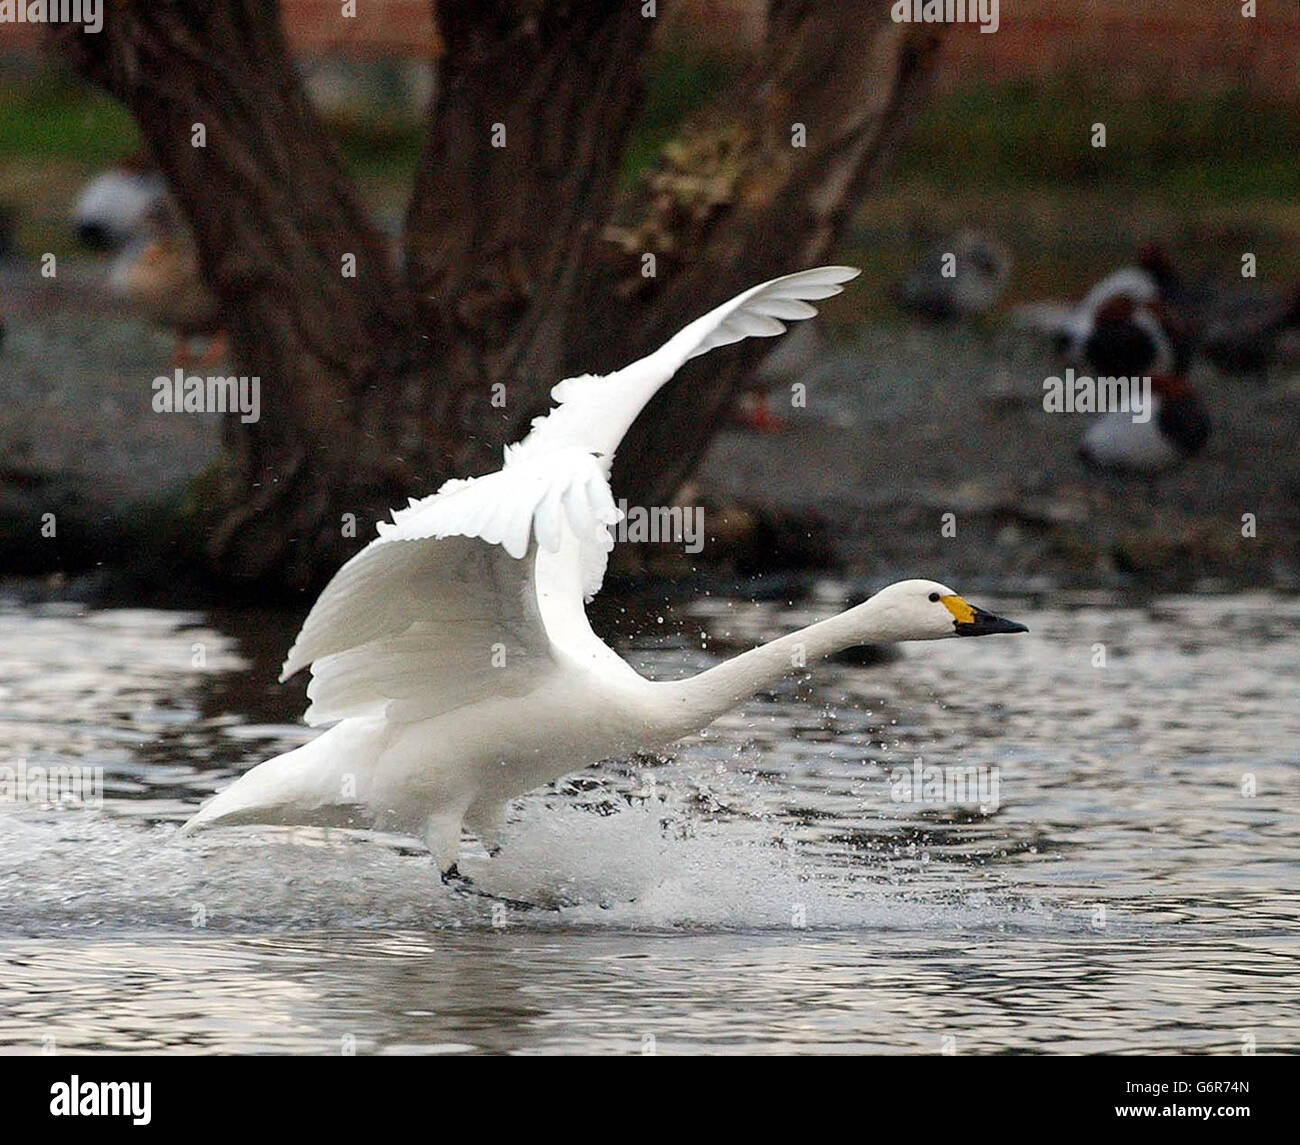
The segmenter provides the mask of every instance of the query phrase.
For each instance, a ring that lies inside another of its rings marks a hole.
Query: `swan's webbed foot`
[[[449,867],[439,871],[441,882],[455,894],[482,898],[494,903],[500,903],[513,910],[523,911],[542,910],[559,911],[559,906],[513,899],[482,890],[475,886],[472,879],[460,872],[456,863],[452,863]],[[489,849],[489,856],[494,856],[501,849],[499,845]]]
[[[459,872],[457,863],[452,863],[447,869],[440,871],[441,882],[445,885],[455,887],[467,887],[472,886],[472,880]]]
[[[513,910],[521,911],[544,910],[558,910],[559,907],[509,898],[482,890],[475,886],[472,879],[460,873],[457,867],[454,863],[450,868],[440,873],[442,883],[450,888],[451,892],[457,895],[478,897],[494,903],[499,903]]]

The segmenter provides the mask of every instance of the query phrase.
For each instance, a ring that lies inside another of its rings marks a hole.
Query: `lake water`
[[[0,1048],[9,1052],[288,1051],[311,1053],[596,1052],[1294,1052],[1300,1048],[1300,599],[1264,594],[1125,600],[1106,595],[1045,595],[978,602],[1031,625],[1029,636],[913,645],[887,665],[826,664],[752,701],[664,759],[646,757],[587,770],[515,804],[505,849],[493,860],[468,841],[461,865],[482,895],[445,889],[417,842],[358,833],[243,829],[174,840],[175,825],[237,772],[302,740],[302,683],[274,684],[293,617],[0,603],[0,764],[12,780],[0,813]],[[707,597],[663,611],[605,609],[604,631],[638,631],[619,646],[647,674],[676,675],[837,610],[845,589],[827,582],[793,605]],[[103,768],[88,804],[43,802],[16,782],[51,766]],[[970,779],[969,790],[934,788],[934,776]]]

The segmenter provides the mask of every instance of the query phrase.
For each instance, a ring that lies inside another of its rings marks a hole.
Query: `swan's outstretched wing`
[[[605,554],[612,545],[607,526],[618,518],[602,468],[589,452],[565,450],[476,479],[449,481],[437,493],[396,512],[379,537],[343,566],[318,598],[286,660],[281,679],[312,664],[307,723],[315,725],[355,716],[384,714],[393,719],[427,718],[488,697],[526,695],[556,666],[555,649],[538,612],[534,572],[538,546],[556,552],[568,531],[578,540],[586,564],[588,550]],[[575,564],[571,594],[579,600],[584,589]]]
[[[531,457],[551,450],[578,447],[600,455],[608,472],[611,457],[634,420],[657,391],[691,358],[750,336],[773,336],[786,330],[785,322],[812,317],[818,311],[808,303],[841,293],[843,284],[861,273],[852,267],[826,266],[787,275],[753,287],[683,328],[657,351],[612,374],[604,376],[585,375],[560,381],[550,393],[559,406],[534,422],[531,434],[511,450],[509,459]]]
[[[612,541],[607,527],[619,518],[606,481],[614,449],[651,396],[690,358],[749,336],[767,336],[784,332],[784,321],[808,318],[817,312],[808,302],[833,296],[859,271],[846,267],[825,267],[781,277],[750,289],[684,328],[658,351],[609,376],[569,378],[551,390],[560,407],[536,421],[526,440],[506,450],[504,469],[479,479],[448,482],[435,494],[395,513],[392,525],[380,527],[381,536],[341,568],[318,599],[286,661],[281,679],[312,664],[307,723],[320,724],[355,716],[384,714],[393,719],[427,718],[488,697],[527,695],[556,665],[558,632],[549,636],[538,609],[535,570],[538,548],[556,553],[567,539],[575,559],[550,568],[550,589],[572,601],[567,628],[577,631],[582,596],[598,591]]]

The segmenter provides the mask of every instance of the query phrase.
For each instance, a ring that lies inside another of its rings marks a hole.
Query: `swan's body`
[[[942,584],[910,580],[888,587],[861,605],[680,682],[646,681],[593,633],[583,603],[599,589],[612,540],[607,527],[618,519],[607,481],[614,450],[647,401],[689,358],[748,336],[781,333],[783,322],[815,314],[808,301],[834,296],[856,270],[828,266],[757,286],[685,328],[658,351],[611,376],[567,379],[551,392],[559,405],[518,445],[508,448],[502,470],[478,479],[448,482],[439,492],[397,512],[372,543],[344,566],[319,597],[285,663],[282,679],[311,664],[309,724],[336,723],[316,740],[256,767],[211,801],[184,829],[239,823],[366,824],[423,837],[443,873],[454,867],[463,824],[492,846],[508,800],[584,766],[639,749],[659,748],[701,728],[767,683],[831,652],[856,644],[1025,630],[969,606]]]

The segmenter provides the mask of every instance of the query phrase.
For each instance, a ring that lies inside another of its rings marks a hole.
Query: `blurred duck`
[[[162,175],[142,158],[131,158],[93,178],[82,191],[73,210],[73,223],[78,240],[92,249],[117,252],[108,272],[107,288],[154,324],[176,330],[177,342],[171,363],[176,366],[209,365],[221,360],[225,351],[215,301],[203,285],[193,245],[166,188]],[[209,339],[207,350],[197,358],[191,353],[190,340],[200,335]]]
[[[1237,283],[1225,286],[1205,278],[1188,283],[1177,270],[1162,245],[1149,242],[1140,249],[1136,266],[1122,267],[1096,284],[1076,306],[1065,308],[1047,302],[1020,308],[1014,317],[1019,325],[1047,332],[1066,359],[1080,360],[1084,344],[1091,335],[1099,308],[1115,298],[1125,297],[1158,313],[1166,329],[1178,330],[1180,361],[1176,372],[1186,372],[1191,353],[1198,352],[1224,373],[1264,377],[1279,356],[1287,332],[1300,330],[1300,284],[1287,294],[1265,286]]]
[[[166,186],[162,176],[148,161],[140,157],[132,157],[95,177],[83,188],[72,210],[72,222],[77,238],[84,245],[95,250],[118,250],[126,246],[141,232],[150,211],[166,197]]]
[[[1210,434],[1210,421],[1202,401],[1182,374],[1153,374],[1151,385],[1154,410],[1148,421],[1135,422],[1130,413],[1116,412],[1101,416],[1085,436],[1078,450],[1078,457],[1090,467],[1130,475],[1151,476],[1176,466],[1204,448]]]
[[[1141,303],[1127,294],[1115,294],[1101,303],[1092,316],[1089,333],[1080,346],[1077,362],[1097,376],[1143,376],[1150,373],[1187,373],[1194,344],[1186,324],[1176,312],[1160,298]]]
[[[1289,330],[1300,329],[1300,284],[1287,294],[1266,286],[1238,281],[1226,285],[1206,277],[1187,283],[1174,267],[1166,252],[1158,244],[1148,243],[1143,249],[1140,262],[1148,269],[1159,292],[1158,298],[1179,317],[1189,348],[1197,350],[1224,373],[1264,376],[1277,357],[1281,338]]]
[[[216,302],[203,284],[194,247],[170,203],[166,198],[157,201],[142,219],[139,232],[114,260],[107,279],[110,292],[125,300],[153,324],[175,330],[178,339],[172,362],[173,366],[211,365],[223,359],[226,349]],[[207,350],[196,358],[191,354],[190,339],[203,336],[209,340]]]
[[[1084,357],[1084,346],[1093,333],[1098,311],[1114,298],[1127,298],[1136,306],[1149,306],[1159,302],[1170,305],[1170,293],[1180,288],[1168,255],[1158,243],[1147,243],[1140,248],[1136,264],[1120,267],[1093,285],[1078,303],[1039,302],[1017,307],[1011,319],[1017,327],[1036,331],[1050,338],[1056,350],[1066,361],[1081,361]]]
[[[1202,401],[1185,378],[1193,347],[1185,325],[1160,298],[1141,304],[1123,293],[1102,301],[1093,315],[1091,332],[1081,348],[1081,363],[1096,377],[1150,378],[1153,409],[1147,421],[1135,422],[1130,412],[1104,413],[1084,437],[1078,456],[1087,464],[1100,469],[1149,475],[1168,469],[1200,451],[1209,439],[1210,421]]]
[[[973,230],[963,230],[926,254],[903,282],[892,291],[894,299],[901,308],[935,321],[956,321],[985,314],[1002,296],[1010,279],[1012,260],[1009,250],[994,238]],[[946,276],[943,271],[951,265],[952,276]]]

